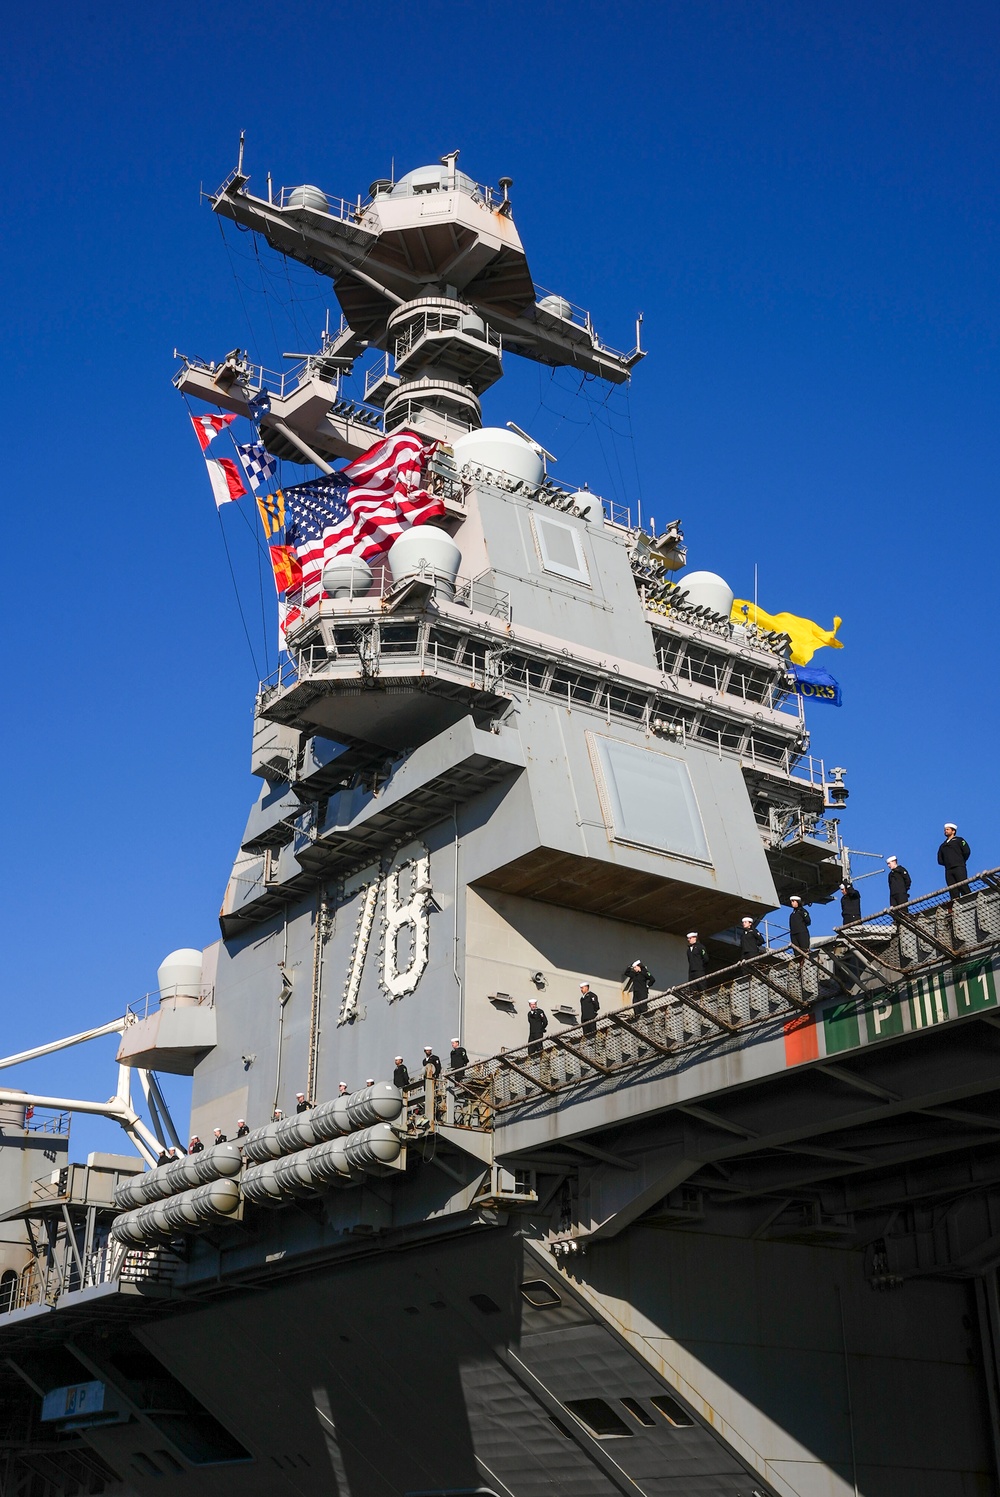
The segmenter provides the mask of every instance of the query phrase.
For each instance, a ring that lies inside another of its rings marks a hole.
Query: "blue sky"
[[[255,785],[247,771],[255,666],[237,607],[218,521],[182,404],[170,384],[173,348],[214,358],[239,342],[269,362],[317,337],[329,299],[320,283],[256,257],[198,201],[233,167],[241,127],[255,183],[313,181],[343,196],[460,146],[462,167],[482,182],[513,176],[515,214],[535,279],[589,308],[606,340],[627,348],[640,310],[649,354],[626,394],[523,365],[486,398],[488,420],[517,420],[560,457],[555,474],[685,525],[692,565],[720,572],[746,596],[757,564],[761,605],[843,622],[844,651],[816,656],[843,681],[844,709],[813,708],[814,752],[848,769],[847,842],[906,861],[918,888],[937,887],[934,853],[945,816],[962,824],[977,868],[1000,864],[996,785],[997,341],[998,10],[990,3],[745,3],[397,5],[285,4],[279,12],[181,4],[21,7],[7,18],[3,268],[8,465],[4,603],[7,669],[6,1053],[108,1019],[154,984],[157,962],[172,946],[207,943]],[[7,1083],[103,1098],[114,1089],[112,1041],[5,1074]],[[240,515],[222,516],[258,665],[272,641],[262,622],[255,544]],[[120,1146],[116,1127],[80,1121],[73,1150]]]

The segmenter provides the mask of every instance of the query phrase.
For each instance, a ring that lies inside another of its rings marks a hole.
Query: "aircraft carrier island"
[[[2,1061],[14,1065],[109,1032],[119,1035],[117,1091],[109,1102],[0,1091],[2,1497],[66,1497],[86,1493],[253,1497],[982,1497],[999,1492],[1000,871],[961,869],[946,887],[849,920],[812,942],[802,914],[851,884],[845,772],[812,755],[805,703],[837,686],[810,658],[837,633],[741,602],[721,576],[689,568],[680,520],[662,525],[549,475],[550,454],[516,426],[483,427],[480,401],[512,355],[623,384],[644,355],[607,346],[587,312],[534,285],[515,222],[510,180],[481,187],[450,156],[342,200],[314,186],[254,185],[240,164],[210,201],[215,213],[331,284],[344,318],[314,352],[270,373],[239,349],[176,369],[217,501],[258,515],[280,593],[281,666],[258,687],[249,756],[258,787],[222,897],[218,940],[166,956],[153,993],[88,1029]],[[68,1119],[76,1111],[117,1119],[124,1151],[72,1161]],[[157,1076],[193,1077],[191,1119],[174,1120]],[[791,942],[768,921],[783,905],[792,909]]]

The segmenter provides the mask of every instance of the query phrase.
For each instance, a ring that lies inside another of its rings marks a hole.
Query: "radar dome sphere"
[[[184,997],[197,999],[200,994],[203,955],[201,950],[190,948],[181,948],[170,953],[159,966],[157,974],[157,984],[162,998]]]
[[[507,429],[487,427],[464,434],[453,442],[456,466],[460,469],[467,463],[478,465],[533,485],[541,484],[544,474],[543,462],[536,450],[522,438]]]
[[[324,192],[314,185],[306,184],[293,188],[288,196],[285,206],[291,208],[307,208],[324,212],[328,211],[328,200]]]
[[[406,196],[414,193],[427,192],[446,188],[449,184],[450,171],[445,165],[437,164],[414,169],[400,178],[393,188],[391,195],[398,196]],[[462,172],[455,172],[455,183],[459,190],[469,193],[475,191],[475,182]]]
[[[557,294],[549,294],[542,298],[538,304],[541,309],[565,320],[572,320],[572,306],[565,298]]]
[[[605,520],[602,498],[588,489],[583,489],[573,493],[570,497],[573,504],[583,518],[590,524],[598,528],[603,527]]]
[[[689,595],[687,600],[690,605],[705,608],[728,619],[730,615],[735,594],[724,579],[717,574],[705,571],[692,572],[678,579],[678,586]]]

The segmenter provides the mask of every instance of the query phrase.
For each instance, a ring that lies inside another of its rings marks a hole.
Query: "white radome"
[[[461,435],[453,444],[455,462],[459,471],[467,463],[481,466],[533,485],[541,484],[544,474],[543,459],[533,446],[515,433],[503,428],[487,427]]]
[[[728,619],[731,613],[734,596],[733,590],[721,576],[707,571],[699,571],[690,573],[678,579],[678,585],[687,595],[687,600],[690,605],[705,608]]]

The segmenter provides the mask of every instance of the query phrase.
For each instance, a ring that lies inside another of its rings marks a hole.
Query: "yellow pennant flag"
[[[283,491],[279,490],[274,493],[266,496],[257,498],[257,504],[266,538],[270,539],[284,525],[285,515],[284,495]]]
[[[843,619],[834,616],[832,629],[828,630],[812,621],[787,612],[772,614],[744,600],[735,599],[732,606],[731,616],[732,622],[753,624],[760,628],[789,635],[791,642],[791,662],[800,665],[808,664],[816,650],[823,647],[843,648],[843,643],[835,637]]]

